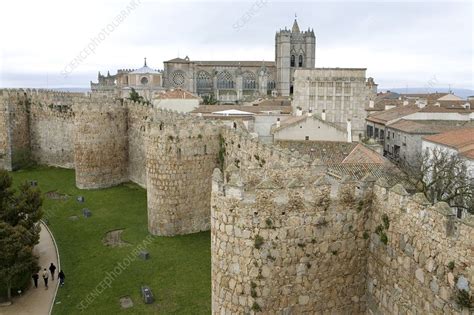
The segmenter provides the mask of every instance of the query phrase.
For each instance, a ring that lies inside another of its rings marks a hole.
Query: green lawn
[[[122,262],[148,236],[147,225],[146,191],[135,184],[129,183],[113,188],[97,190],[80,190],[75,187],[74,170],[41,167],[33,170],[12,172],[16,184],[25,180],[37,180],[42,193],[55,190],[70,197],[66,200],[52,200],[44,197],[43,210],[58,244],[62,268],[66,275],[66,285],[59,289],[53,314],[211,314],[210,247],[210,232],[204,232],[191,235],[174,237],[154,237],[152,243],[147,247],[151,258],[147,260],[135,260],[113,281],[111,286],[92,299],[90,305],[83,311],[79,311],[78,304],[85,299],[104,278],[107,272],[112,272],[118,263]],[[106,232],[115,229],[125,229],[121,238],[131,245],[117,248],[103,246],[102,240]],[[155,304],[145,305],[139,292],[142,284],[150,285],[155,297]],[[120,309],[119,298],[128,294],[134,302],[134,307],[129,309]],[[90,218],[83,218],[81,210],[85,206],[93,212]],[[85,196],[85,203],[81,204],[75,200],[78,195]],[[79,218],[75,222],[68,218],[75,215]]]

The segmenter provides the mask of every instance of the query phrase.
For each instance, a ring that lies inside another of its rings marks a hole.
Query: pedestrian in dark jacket
[[[59,281],[60,281],[60,285],[63,286],[64,284],[65,279],[65,275],[63,271],[61,270],[58,275]]]
[[[52,280],[54,280],[54,276],[56,268],[56,267],[52,262],[49,268],[52,278]]]
[[[33,279],[35,288],[38,288],[38,282],[39,276],[38,272],[34,272],[36,273],[33,273],[32,278]]]

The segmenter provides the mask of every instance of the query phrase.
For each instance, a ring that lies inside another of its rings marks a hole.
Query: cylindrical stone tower
[[[119,184],[127,180],[127,159],[128,155],[127,126],[127,110],[118,103],[110,103],[102,99],[93,99],[88,100],[88,104],[75,104],[75,150],[76,184],[78,188],[85,189],[93,189],[109,187]]]
[[[211,175],[218,162],[219,142],[219,132],[216,127],[203,123],[187,122],[186,127],[184,124],[172,125],[172,118],[168,118],[166,122],[152,126],[148,136],[147,145],[147,184],[148,226],[151,234],[168,236],[193,233],[210,229],[210,213]]]

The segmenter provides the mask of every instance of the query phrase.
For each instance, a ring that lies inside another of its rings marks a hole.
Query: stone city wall
[[[371,220],[371,235],[368,256],[368,307],[373,314],[470,314],[467,309],[462,309],[455,304],[460,288],[472,293],[474,280],[474,223],[471,219],[457,220],[446,203],[429,204],[423,194],[409,196],[400,184],[390,188],[376,185],[375,190],[375,199]]]
[[[214,171],[211,216],[212,290],[212,314],[248,314],[252,312],[264,314],[316,314],[329,312],[341,314],[360,314],[365,312],[366,262],[368,242],[366,235],[367,210],[361,209],[354,200],[362,196],[361,191],[356,196],[355,185],[342,185],[339,194],[346,194],[345,198],[334,199],[330,197],[330,185],[324,176],[304,178],[304,173],[290,169],[267,171],[260,176],[265,180],[253,187],[248,187],[243,181],[240,170],[230,166],[224,177],[219,170]]]
[[[3,91],[0,95],[0,168],[11,170],[11,157],[9,131],[9,125],[10,121],[8,112],[8,108],[4,94],[5,94]]]
[[[151,107],[129,101],[125,101],[125,105],[128,109],[127,123],[128,127],[127,133],[128,135],[128,178],[132,181],[145,188],[146,188],[146,132],[147,124],[153,119],[153,110]]]
[[[108,187],[119,184],[128,180],[128,153],[127,122],[127,108],[121,105],[120,102],[108,100],[104,98],[100,102],[87,100],[82,100],[76,103],[73,107],[75,115],[75,134],[74,145],[76,177],[76,184],[78,188],[85,189],[92,189]]]
[[[7,120],[5,124],[7,134],[6,138],[6,159],[4,163],[7,169],[12,170],[18,169],[29,164],[31,158],[30,145],[30,139],[29,124],[30,118],[29,114],[30,110],[30,101],[27,94],[21,90],[3,90],[3,96],[4,116]]]
[[[30,148],[32,156],[37,163],[66,168],[74,168],[74,137],[75,133],[74,118],[74,113],[72,109],[74,102],[75,96],[64,93],[47,92],[39,93],[29,93],[30,101],[31,101],[29,126],[30,130]]]
[[[147,154],[146,162],[147,182],[148,218],[149,231],[156,235],[171,235],[195,233],[200,231],[209,230],[210,224],[211,175],[213,170],[218,164],[219,140],[219,127],[203,120],[177,122],[166,118],[166,111],[164,111],[150,129],[146,146]]]

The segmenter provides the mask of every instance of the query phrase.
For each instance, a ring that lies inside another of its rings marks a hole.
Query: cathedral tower
[[[288,96],[293,93],[293,81],[294,71],[299,68],[315,68],[315,48],[316,48],[314,31],[309,29],[306,31],[300,31],[297,21],[295,18],[291,31],[286,29],[277,32],[275,38],[275,58],[277,73],[277,89],[280,95],[284,96]]]

